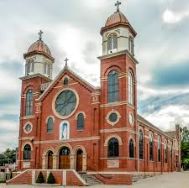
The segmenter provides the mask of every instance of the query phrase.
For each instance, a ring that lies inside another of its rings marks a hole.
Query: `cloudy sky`
[[[19,123],[19,112],[20,92],[21,82],[18,78],[24,75],[24,63],[23,54],[33,42],[38,39],[37,33],[41,28],[44,32],[43,39],[48,45],[52,53],[56,60],[53,75],[56,76],[59,71],[63,68],[65,56],[70,59],[69,66],[80,75],[95,85],[99,85],[99,70],[100,64],[97,58],[101,53],[101,37],[99,33],[100,29],[105,23],[107,17],[111,15],[115,10],[114,4],[116,0],[28,0],[0,0],[0,89],[0,151],[4,150],[8,147],[13,147],[17,146],[18,131]],[[138,90],[138,112],[157,126],[165,130],[169,129],[173,129],[175,122],[181,122],[187,126],[189,123],[189,37],[189,0],[171,0],[160,0],[156,1],[148,0],[121,0],[122,4],[121,11],[126,15],[130,22],[138,33],[135,43],[135,53],[136,57],[140,63],[137,68]]]

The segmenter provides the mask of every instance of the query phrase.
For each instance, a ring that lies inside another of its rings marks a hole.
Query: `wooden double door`
[[[70,169],[70,151],[68,147],[64,147],[60,150],[59,161],[59,169]]]

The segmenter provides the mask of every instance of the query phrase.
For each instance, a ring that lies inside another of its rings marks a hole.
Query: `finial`
[[[65,67],[67,67],[67,62],[70,60],[66,57],[65,61],[64,59],[65,63]]]
[[[121,4],[120,0],[119,2],[118,0],[115,4],[115,5],[117,8],[117,12],[119,12],[119,7]]]
[[[41,29],[38,33],[39,37],[39,40],[42,40],[42,36],[43,32]]]

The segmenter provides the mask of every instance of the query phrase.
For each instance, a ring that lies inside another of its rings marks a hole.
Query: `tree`
[[[16,149],[12,149],[12,150],[8,148],[7,150],[6,148],[6,151],[0,154],[0,166],[3,166],[5,164],[11,164],[16,162]]]
[[[189,131],[187,127],[185,127],[182,129],[181,140],[181,158],[184,170],[188,169],[189,167]]]
[[[55,179],[52,173],[50,171],[48,178],[47,179],[47,183],[50,184],[55,184]]]
[[[42,173],[43,172],[40,172],[36,181],[36,183],[41,183],[39,184],[44,183],[45,183],[44,177]]]

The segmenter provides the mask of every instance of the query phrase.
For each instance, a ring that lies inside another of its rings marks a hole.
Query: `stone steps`
[[[95,177],[95,176],[84,173],[80,173],[80,176],[85,180],[88,185],[93,185],[102,184],[102,182]]]

